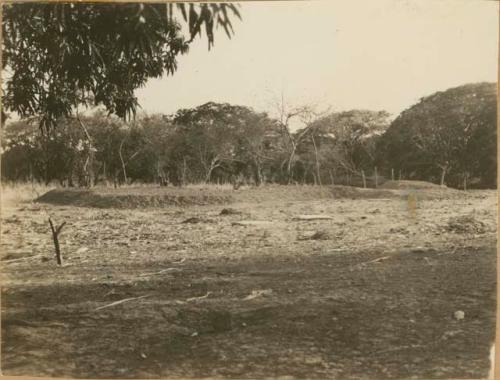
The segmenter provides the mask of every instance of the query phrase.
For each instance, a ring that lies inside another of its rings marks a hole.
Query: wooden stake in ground
[[[58,237],[62,229],[66,223],[67,222],[63,222],[60,226],[55,227],[50,217],[48,218],[51,229],[55,248],[57,263],[58,265],[62,265],[62,259]]]

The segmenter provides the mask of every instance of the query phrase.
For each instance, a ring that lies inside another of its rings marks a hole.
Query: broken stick
[[[118,305],[135,300],[137,300],[149,297],[151,295],[142,295],[144,296],[134,297],[128,298],[116,301],[106,305],[95,308],[94,311],[96,311],[111,307]]]
[[[61,266],[62,264],[62,258],[60,250],[59,240],[58,237],[62,229],[66,223],[67,222],[63,222],[60,226],[55,227],[50,217],[49,218],[49,223],[51,228],[55,249],[57,264]]]

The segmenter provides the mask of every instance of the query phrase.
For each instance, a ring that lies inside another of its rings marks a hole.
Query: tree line
[[[29,118],[7,124],[3,130],[2,180],[18,181],[57,182],[65,186],[92,186],[99,183],[119,185],[138,183],[181,186],[192,183],[224,183],[261,185],[267,183],[337,184],[374,187],[388,179],[424,180],[459,188],[492,188],[496,186],[496,84],[481,83],[462,86],[428,96],[403,112],[391,122],[389,113],[382,111],[355,110],[318,114],[310,107],[282,108],[277,118],[244,106],[210,102],[195,108],[182,109],[171,115],[148,115],[127,122],[100,110],[90,115],[58,118],[54,128],[41,130],[39,119]],[[294,130],[291,126],[293,119],[300,119],[303,127]]]

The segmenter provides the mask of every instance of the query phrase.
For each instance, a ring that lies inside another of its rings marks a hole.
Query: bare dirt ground
[[[78,204],[98,200],[97,207],[75,207],[73,198],[62,205],[28,202],[5,197],[2,212],[2,374],[9,375],[57,376],[95,378],[181,378],[204,377],[237,378],[478,378],[487,377],[490,345],[494,339],[496,284],[496,191],[460,192],[442,189],[421,189],[409,195],[396,190],[352,191],[342,188],[336,190],[294,186],[257,189],[225,190],[220,200],[188,201],[193,193],[208,194],[204,189],[189,190],[179,201],[172,202],[172,189],[101,190],[99,196],[87,194]],[[50,214],[56,223],[67,222],[60,237],[65,265],[57,268],[48,221]],[[111,209],[101,197],[120,194],[147,193],[149,202],[113,200]],[[161,194],[163,201],[149,201]],[[135,208],[125,208],[127,201]]]

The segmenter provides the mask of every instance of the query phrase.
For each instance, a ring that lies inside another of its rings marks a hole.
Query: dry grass
[[[27,203],[35,201],[39,197],[49,191],[57,187],[53,185],[45,185],[33,183],[20,183],[8,182],[1,184],[1,190],[0,194],[1,204],[2,208],[9,205],[15,205],[23,203]]]
[[[392,181],[390,180],[379,186],[379,188],[386,189],[399,189],[412,190],[433,189],[447,189],[447,187],[425,181],[407,180]]]
[[[156,185],[139,183],[131,185],[124,185],[115,189],[113,185],[99,184],[90,190],[83,188],[63,188],[55,184],[45,185],[37,183],[19,182],[5,182],[1,184],[0,201],[2,208],[27,203],[35,202],[39,199],[47,198],[49,203],[73,204],[77,206],[129,208],[165,206],[170,204],[175,205],[191,204],[196,205],[208,203],[227,203],[229,200],[227,196],[221,197],[220,194],[227,194],[234,189],[230,183],[220,184],[209,184],[201,183],[188,185],[181,188],[171,187],[160,187]],[[111,199],[103,199],[103,196]]]

